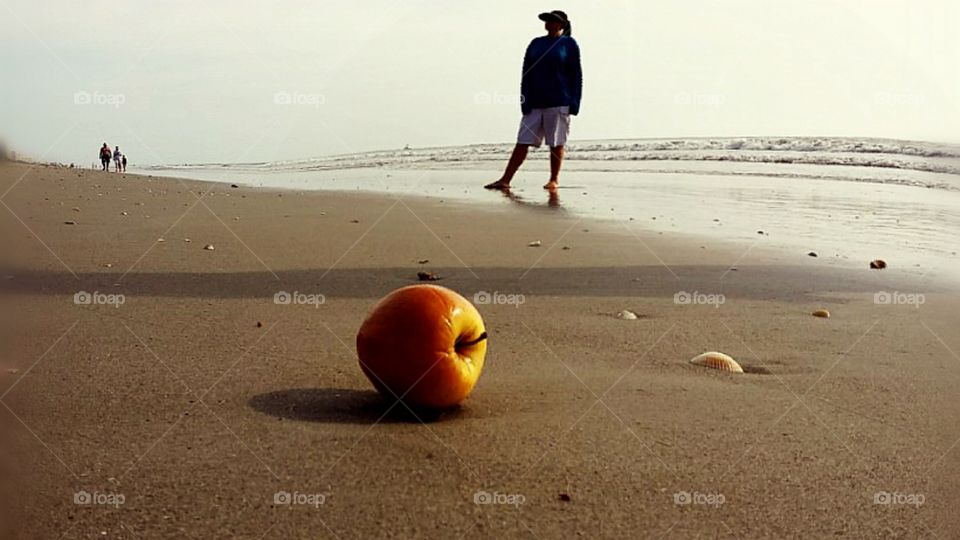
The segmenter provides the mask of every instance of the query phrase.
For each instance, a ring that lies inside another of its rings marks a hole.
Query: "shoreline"
[[[489,172],[458,169],[356,169],[291,173],[192,172],[196,178],[258,187],[324,192],[364,191],[389,196],[418,196],[480,208],[520,206],[525,209],[568,211],[585,218],[623,224],[669,235],[680,234],[695,241],[701,239],[713,244],[765,247],[785,257],[813,252],[843,267],[856,268],[882,258],[898,269],[960,283],[957,247],[954,231],[960,229],[960,215],[953,210],[960,205],[960,193],[945,192],[895,184],[879,184],[746,176],[715,176],[707,174],[638,174],[627,171],[596,173],[567,169],[556,201],[544,194],[537,183],[542,173],[531,166],[519,173],[513,195],[508,199],[479,188],[491,176]]]

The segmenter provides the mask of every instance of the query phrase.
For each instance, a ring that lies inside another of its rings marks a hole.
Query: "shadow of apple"
[[[254,409],[264,414],[280,418],[310,422],[355,424],[394,423],[430,423],[459,416],[461,407],[442,410],[425,409],[410,407],[393,399],[387,399],[374,390],[363,390],[339,388],[298,388],[274,391],[253,396],[247,403]]]

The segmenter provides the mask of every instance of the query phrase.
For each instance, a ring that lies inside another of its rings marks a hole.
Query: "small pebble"
[[[539,247],[543,244],[542,243],[540,240],[536,240],[531,242],[527,245],[530,247]]]
[[[204,246],[203,250],[207,250],[211,251],[215,250],[215,249],[214,245],[210,244]]]

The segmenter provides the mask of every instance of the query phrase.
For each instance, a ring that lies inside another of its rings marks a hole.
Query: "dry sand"
[[[6,529],[13,538],[466,538],[499,537],[673,538],[958,537],[960,518],[952,507],[960,493],[959,350],[957,295],[947,285],[914,278],[898,270],[840,269],[802,253],[771,253],[749,245],[706,245],[694,238],[650,233],[639,225],[582,221],[559,208],[516,206],[505,212],[432,200],[324,192],[286,192],[9,163],[0,167],[2,199],[4,353],[0,384],[0,421],[5,428]],[[479,305],[491,336],[485,372],[462,409],[436,418],[414,418],[375,395],[357,365],[352,339],[367,310],[384,293],[415,281],[419,269],[440,274],[441,283],[472,298],[479,290],[524,296],[522,305]],[[688,359],[709,349],[727,352],[753,372],[735,376],[687,364]],[[280,291],[325,295],[323,305],[277,305],[273,296]],[[125,295],[123,305],[76,305],[78,291]],[[725,295],[720,306],[675,304],[680,291]],[[874,293],[924,294],[922,305],[877,305]],[[298,504],[275,504],[276,493],[288,491]],[[624,308],[640,314],[636,321],[613,317]],[[75,504],[77,492],[88,492],[94,504]],[[809,315],[821,306],[832,311],[830,320]],[[878,493],[890,493],[892,504],[874,504]]]

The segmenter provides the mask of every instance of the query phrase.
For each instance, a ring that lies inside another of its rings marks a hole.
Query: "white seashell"
[[[637,314],[629,310],[623,310],[615,315],[618,319],[629,320],[634,320],[638,319]]]
[[[543,244],[542,243],[540,240],[536,240],[531,242],[527,245],[530,247],[539,247]]]
[[[208,244],[202,249],[207,250],[215,250],[215,248],[212,244]]]
[[[742,367],[732,358],[724,353],[716,352],[708,352],[697,356],[690,360],[691,363],[725,371],[737,373],[743,373]]]

